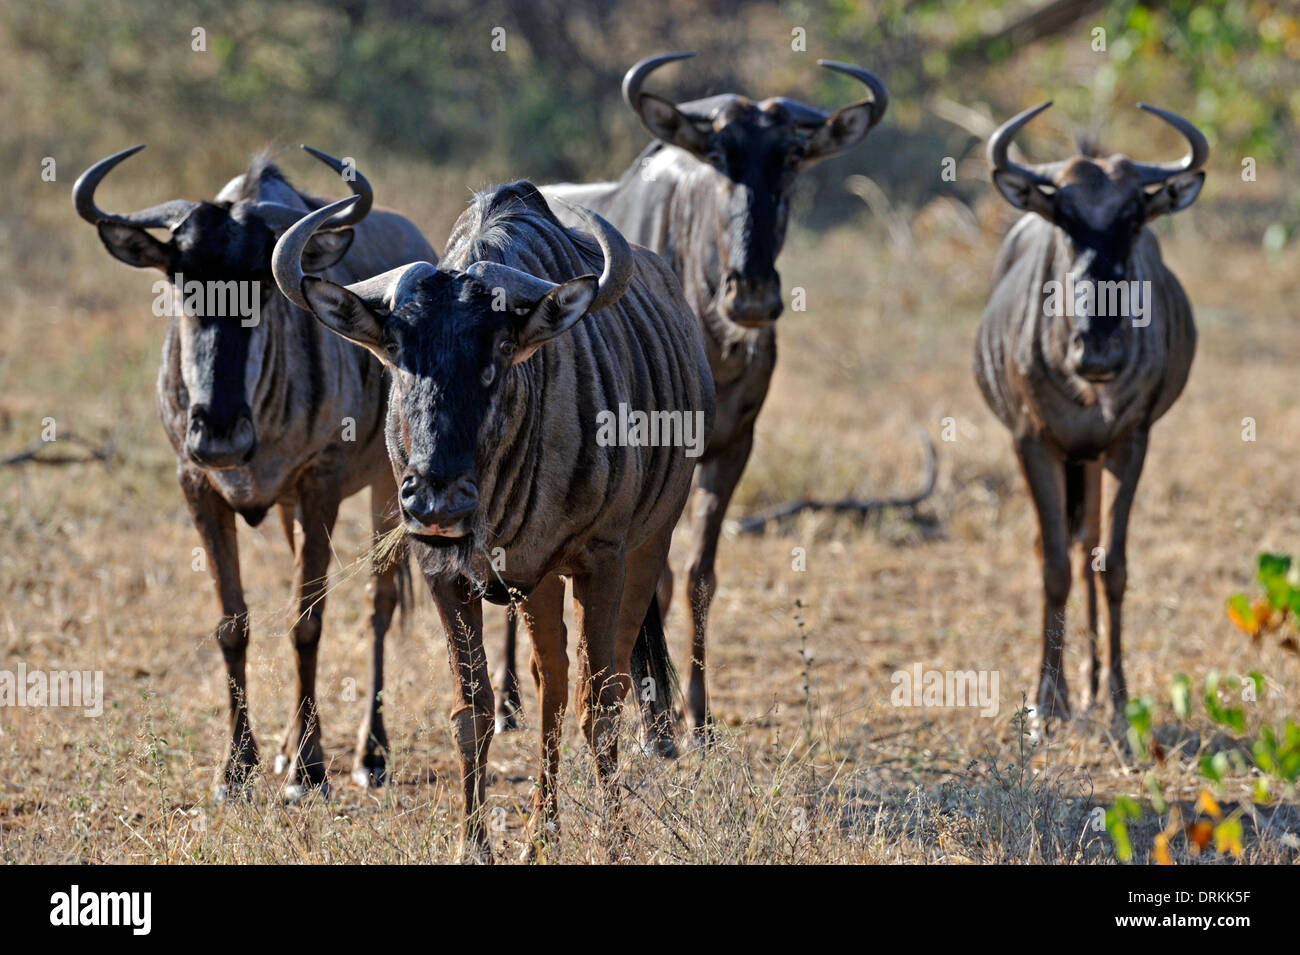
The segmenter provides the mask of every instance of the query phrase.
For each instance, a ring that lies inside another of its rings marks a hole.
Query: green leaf
[[[1191,687],[1190,679],[1182,672],[1175,674],[1172,680],[1170,690],[1172,707],[1178,719],[1185,720],[1189,718],[1191,707],[1190,699]]]
[[[1228,598],[1226,609],[1228,616],[1237,627],[1253,637],[1259,630],[1259,625],[1254,614],[1249,598],[1245,594],[1237,593]]]
[[[1205,754],[1200,761],[1199,768],[1201,775],[1216,783],[1222,783],[1229,767],[1227,757],[1223,752],[1211,754]]]
[[[1275,609],[1281,609],[1290,605],[1292,598],[1293,590],[1287,578],[1291,565],[1291,557],[1284,555],[1261,553],[1258,558],[1257,580],[1264,586],[1269,605]]]

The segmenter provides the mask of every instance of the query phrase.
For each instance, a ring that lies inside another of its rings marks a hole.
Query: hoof
[[[716,732],[711,714],[701,723],[692,727],[690,736],[691,748],[700,751],[706,751],[716,742]]]
[[[386,781],[387,777],[385,768],[381,766],[369,769],[363,767],[355,768],[350,775],[352,780],[359,788],[370,789],[382,788]]]
[[[462,843],[457,853],[456,862],[461,865],[493,865],[494,861],[490,849],[485,845],[466,845]]]
[[[678,759],[680,754],[673,739],[669,737],[656,737],[644,739],[640,743],[643,754],[649,757],[668,760]]]
[[[495,733],[501,733],[515,731],[519,729],[519,724],[514,711],[502,714],[500,713],[495,716]]]
[[[549,821],[541,825],[541,833],[537,831],[537,824],[530,821],[522,850],[519,859],[521,863],[537,864],[546,861],[551,844],[559,832],[558,824],[554,821]]]
[[[214,783],[214,797],[218,805],[232,800],[246,802],[251,800],[254,780],[257,769],[256,763],[231,762],[227,764]]]
[[[385,751],[382,747],[368,752],[358,752],[355,756],[351,776],[352,780],[359,786],[363,788],[380,788],[387,782],[388,776]]]
[[[1031,743],[1036,744],[1042,741],[1048,731],[1048,721],[1041,716],[1037,705],[1027,705],[1026,709],[1027,715],[1022,730],[1024,737]]]
[[[252,787],[249,782],[241,783],[220,782],[214,786],[214,800],[219,805],[223,805],[229,802],[239,802],[246,803],[251,802],[252,794]]]
[[[327,781],[323,781],[317,786],[307,786],[300,783],[289,783],[284,786],[282,792],[284,801],[289,804],[297,804],[302,802],[312,795],[319,795],[321,799],[328,800],[333,792]]]

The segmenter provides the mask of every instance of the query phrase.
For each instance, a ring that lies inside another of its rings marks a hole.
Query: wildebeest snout
[[[1126,358],[1124,336],[1117,331],[1099,333],[1088,330],[1075,330],[1070,337],[1068,362],[1076,374],[1088,381],[1098,383],[1111,380],[1117,375]]]
[[[408,470],[401,482],[399,497],[408,530],[421,535],[456,537],[465,536],[469,530],[469,521],[477,506],[478,500],[477,482],[473,474],[467,473],[451,479],[442,479]]]
[[[256,433],[249,408],[244,404],[227,415],[215,415],[209,405],[192,405],[188,412],[185,445],[190,458],[201,467],[220,469],[234,468],[248,463],[256,449]]]
[[[726,318],[735,323],[747,327],[757,327],[769,324],[777,319],[783,310],[779,274],[774,271],[767,274],[747,275],[732,269],[725,276],[722,289],[721,306]]]

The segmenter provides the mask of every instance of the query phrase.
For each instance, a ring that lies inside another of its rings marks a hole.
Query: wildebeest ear
[[[800,162],[800,168],[806,168],[822,160],[854,146],[864,138],[871,127],[872,105],[869,101],[839,109],[818,127],[809,139],[804,159]]]
[[[1040,185],[1017,173],[1003,170],[995,170],[993,174],[993,182],[1003,196],[1016,208],[1036,213],[1054,223],[1056,210],[1055,193],[1047,191]]]
[[[101,221],[96,228],[103,244],[114,257],[131,266],[141,268],[156,268],[165,272],[170,270],[174,255],[174,247],[153,237],[145,229]]]
[[[679,147],[702,159],[708,156],[711,148],[711,135],[701,130],[673,104],[651,94],[643,93],[639,99],[637,112],[647,130],[656,138],[665,143]]]
[[[336,230],[316,232],[309,240],[304,249],[302,260],[303,271],[308,274],[321,272],[336,264],[346,253],[350,247],[354,238],[354,231],[351,227]]]
[[[1156,192],[1146,194],[1145,205],[1145,213],[1148,220],[1155,218],[1163,214],[1176,212],[1186,208],[1198,197],[1205,179],[1205,171],[1199,171],[1191,175],[1178,176],[1167,180]]]
[[[561,283],[544,295],[530,311],[516,321],[513,331],[516,347],[514,363],[519,363],[527,359],[542,345],[564,333],[586,314],[596,294],[599,280],[593,275],[585,275]]]
[[[348,289],[325,279],[305,275],[302,280],[301,290],[317,319],[329,329],[342,337],[371,351],[382,361],[389,362],[383,343],[383,324],[385,319],[370,309],[360,297]]]

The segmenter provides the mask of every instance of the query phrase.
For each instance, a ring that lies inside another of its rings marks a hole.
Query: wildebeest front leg
[[[1107,603],[1108,675],[1114,722],[1118,724],[1125,719],[1127,692],[1121,658],[1122,606],[1126,583],[1126,554],[1127,526],[1135,493],[1143,467],[1149,435],[1138,431],[1106,453],[1104,464],[1107,475],[1104,497],[1106,501],[1105,528],[1105,570],[1102,575]]]
[[[1069,595],[1071,574],[1065,502],[1064,462],[1036,438],[1027,435],[1016,440],[1017,454],[1036,509],[1040,531],[1039,537],[1044,595],[1043,632],[1043,652],[1037,700],[1037,715],[1044,721],[1069,717],[1067,686],[1063,669],[1063,649],[1065,629],[1065,606]]]
[[[285,796],[291,799],[299,798],[310,788],[319,787],[323,793],[328,793],[315,686],[318,649],[321,634],[331,554],[330,540],[338,510],[338,481],[331,476],[310,473],[299,480],[297,513],[303,530],[303,542],[296,555],[294,582],[294,601],[288,626],[296,660],[296,685],[295,706],[281,751],[286,771]]]
[[[688,576],[688,596],[692,621],[692,642],[688,667],[686,695],[690,722],[698,742],[707,742],[709,725],[712,719],[706,686],[706,634],[708,613],[716,591],[715,563],[719,538],[729,502],[742,475],[752,448],[753,432],[751,426],[731,445],[721,451],[719,456],[698,467],[691,529],[692,545]]]
[[[1099,676],[1100,672],[1097,581],[1099,572],[1093,566],[1104,567],[1104,551],[1099,562],[1095,553],[1100,543],[1100,509],[1101,460],[1086,461],[1083,466],[1084,493],[1082,521],[1079,538],[1082,557],[1080,576],[1085,588],[1089,661],[1087,706],[1095,705],[1098,700]]]
[[[464,810],[459,858],[488,863],[492,861],[484,818],[487,755],[494,730],[494,700],[482,639],[482,600],[471,594],[468,583],[462,578],[451,579],[426,577],[445,631],[456,699],[450,714],[461,763]]]
[[[518,714],[521,708],[519,681],[516,668],[518,623],[516,610],[513,604],[506,609],[506,621],[504,647],[502,662],[496,681],[501,693],[496,702],[496,731],[500,732],[518,729]]]
[[[406,566],[406,544],[404,538],[397,553],[393,554],[385,566],[374,566],[367,587],[372,638],[372,649],[367,690],[366,711],[358,732],[352,773],[354,782],[362,786],[380,786],[385,782],[388,741],[383,719],[382,700],[384,676],[384,641],[399,600],[398,576]],[[371,486],[372,527],[376,538],[381,538],[397,525],[395,497],[396,489],[390,475]]]
[[[246,687],[246,652],[249,639],[249,621],[241,583],[235,514],[216,493],[201,473],[181,471],[180,482],[191,514],[207,555],[207,568],[215,584],[222,610],[222,618],[215,632],[226,666],[230,705],[230,724],[231,736],[227,758],[216,782],[217,799],[246,794],[250,775],[258,763],[258,751],[248,718]]]

